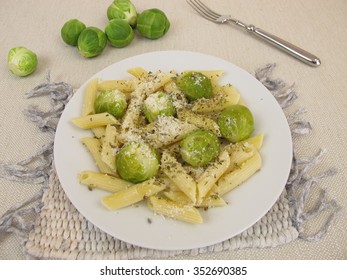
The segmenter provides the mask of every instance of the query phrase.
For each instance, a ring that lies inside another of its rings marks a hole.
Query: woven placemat
[[[15,232],[23,244],[23,249],[28,258],[39,259],[127,259],[166,258],[181,255],[188,255],[195,256],[203,253],[252,248],[274,247],[288,243],[300,238],[307,240],[319,240],[325,235],[335,217],[339,207],[334,201],[328,201],[322,187],[321,194],[312,209],[304,210],[306,202],[309,197],[312,186],[316,185],[321,180],[336,173],[334,167],[320,174],[310,175],[310,169],[318,163],[326,151],[322,150],[313,156],[308,158],[297,159],[294,152],[292,167],[286,186],[278,200],[266,215],[252,226],[240,234],[223,242],[207,247],[181,251],[168,251],[156,250],[135,246],[117,239],[102,231],[91,223],[76,210],[63,191],[56,174],[53,161],[53,143],[50,143],[30,159],[16,164],[10,164],[0,163],[0,176],[8,179],[24,182],[33,181],[44,184],[41,191],[29,200],[19,205],[15,205],[0,218],[0,232]],[[27,116],[37,123],[43,131],[50,131],[54,134],[57,121],[73,92],[72,88],[64,83],[55,83],[51,82],[48,74],[47,82],[40,85],[28,93],[28,97],[50,94],[52,102],[52,109],[47,112],[41,112],[35,107],[31,107],[25,112]],[[282,80],[269,78],[276,64],[270,64],[255,71],[254,76],[265,85],[275,97],[283,109],[292,105],[297,98],[294,85],[288,86]],[[294,144],[296,135],[309,133],[311,129],[310,123],[299,119],[305,109],[299,109],[287,116],[292,133]],[[312,235],[306,235],[304,231],[304,223],[326,209],[333,209],[320,230]],[[30,167],[34,161],[36,166]]]
[[[26,248],[27,253],[37,258],[90,259],[125,259],[150,258],[163,258],[183,254],[195,255],[207,252],[216,252],[226,250],[232,250],[250,247],[264,247],[275,246],[293,241],[298,237],[298,232],[292,223],[291,210],[285,190],[277,202],[267,214],[253,226],[238,236],[212,246],[193,250],[181,251],[164,251],[147,249],[132,245],[119,240],[105,233],[89,222],[77,211],[66,196],[60,184],[55,172],[52,172],[50,179],[50,186],[43,196],[43,207],[39,217],[36,222],[35,229],[30,232]]]

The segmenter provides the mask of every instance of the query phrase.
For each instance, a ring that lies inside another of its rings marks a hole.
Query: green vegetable
[[[115,47],[120,48],[124,47],[130,44],[134,38],[134,32],[132,28],[128,23],[123,20],[119,19],[111,19],[106,26],[105,31],[107,37],[111,45]]]
[[[86,27],[81,33],[78,39],[78,43],[77,46],[79,51],[82,56],[87,58],[92,57],[94,57],[102,53],[102,52],[106,46],[107,42],[107,38],[104,32],[98,28],[94,27]]]
[[[178,78],[176,82],[178,87],[179,87],[190,101],[195,100],[201,98],[208,98],[212,96],[212,84],[210,79],[206,76],[199,72],[197,72],[192,71],[184,74],[179,77]]]
[[[22,46],[18,46],[9,50],[8,57],[8,67],[10,71],[14,74],[18,76],[26,76],[32,73],[36,70],[38,62],[37,56],[35,53],[28,49]]]
[[[248,138],[254,130],[254,121],[253,116],[249,109],[242,105],[232,105],[222,111],[218,118],[217,122],[219,126],[222,136],[232,142],[238,142]]]
[[[112,4],[108,7],[107,12],[107,16],[109,20],[116,19],[120,19],[124,20],[128,23],[133,27],[137,26],[136,25],[137,17],[137,12],[135,7],[130,0],[114,0]]]
[[[106,90],[108,91],[103,91],[99,93],[96,99],[95,104],[95,109],[96,113],[100,113],[107,112],[115,117],[115,118],[120,119],[124,114],[126,110],[127,106],[127,102],[125,94],[118,90]]]
[[[155,152],[147,143],[141,142],[132,141],[124,145],[121,149],[116,155],[116,167],[119,174],[122,179],[135,183],[138,183],[149,179],[156,175],[159,169],[159,161]]]
[[[218,138],[215,134],[210,131],[200,129],[190,133],[181,141],[180,146],[180,153],[183,160],[194,167],[199,167],[204,166],[216,158],[219,153],[220,144]]]
[[[70,20],[66,22],[63,26],[61,30],[61,36],[64,42],[69,45],[73,46],[77,46],[78,38],[81,32],[86,28],[85,24],[80,21],[77,19],[70,19]]]
[[[161,37],[166,34],[170,27],[170,23],[167,17],[164,12],[158,9],[149,9],[144,11],[138,16],[137,23],[137,29],[140,34],[145,37],[151,39],[157,39]]]
[[[167,93],[160,91],[150,95],[149,96],[144,102],[144,106],[143,110],[146,117],[149,122],[153,122],[157,120],[158,116],[172,116],[175,114],[175,110],[172,99]]]

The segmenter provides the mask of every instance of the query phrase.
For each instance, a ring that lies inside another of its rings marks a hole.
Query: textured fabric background
[[[347,143],[346,139],[347,105],[346,91],[347,83],[347,35],[345,28],[347,21],[347,2],[343,0],[323,1],[305,0],[285,1],[258,0],[204,1],[216,10],[228,12],[247,23],[251,23],[288,40],[312,52],[321,58],[323,64],[317,68],[312,68],[265,44],[233,26],[220,26],[207,21],[197,16],[183,0],[172,1],[164,0],[133,1],[140,10],[156,7],[166,12],[171,22],[171,30],[166,36],[156,41],[147,40],[137,36],[131,45],[124,49],[114,49],[107,47],[101,56],[89,60],[80,57],[75,49],[64,44],[60,37],[60,29],[64,22],[71,18],[79,18],[87,24],[103,28],[107,21],[105,12],[111,1],[71,1],[59,0],[43,1],[3,0],[0,11],[0,98],[0,161],[15,162],[29,157],[50,139],[50,135],[42,133],[21,112],[34,102],[41,107],[48,106],[46,98],[29,100],[23,95],[45,79],[46,70],[50,68],[52,81],[65,81],[77,88],[92,75],[107,66],[124,58],[146,52],[160,50],[188,50],[201,52],[221,57],[250,72],[268,63],[277,62],[276,75],[289,83],[294,82],[299,98],[295,106],[308,108],[305,116],[311,123],[313,130],[308,136],[295,140],[299,156],[310,156],[317,153],[320,147],[327,149],[327,153],[322,162],[313,172],[319,173],[333,166],[338,168],[338,174],[321,183],[326,187],[329,198],[335,199],[342,206],[347,204],[346,174],[347,162]],[[240,250],[194,256],[193,258],[218,259],[347,259],[347,216],[344,208],[324,239],[317,243],[300,240],[276,248]],[[14,76],[7,71],[6,60],[9,49],[22,44],[38,53],[39,65],[37,71],[29,77],[21,78]],[[14,204],[22,201],[37,191],[40,186],[16,183],[0,179],[0,216]],[[0,235],[0,259],[21,259],[25,258],[17,238],[10,234]],[[307,231],[314,233],[324,221],[325,216],[318,216],[307,225]]]

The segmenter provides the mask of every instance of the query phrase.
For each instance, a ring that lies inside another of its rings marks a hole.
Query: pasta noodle
[[[100,113],[96,114],[93,114],[75,118],[70,121],[75,124],[77,126],[83,129],[89,129],[107,125],[110,124],[119,124],[119,122],[115,117],[108,113]]]
[[[142,183],[137,184],[121,190],[112,194],[105,196],[101,201],[104,206],[109,209],[112,210],[120,209],[141,201],[163,190],[166,187],[154,184],[153,180],[149,180]]]
[[[104,190],[113,193],[121,190],[133,185],[132,183],[121,179],[116,177],[109,174],[92,171],[84,171],[80,173],[79,174],[79,179],[80,183],[85,185],[89,187],[90,188],[96,188]]]

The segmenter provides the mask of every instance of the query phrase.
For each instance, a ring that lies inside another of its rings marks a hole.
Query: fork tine
[[[211,21],[216,22],[217,18],[221,17],[220,16],[220,15],[213,11],[200,1],[198,0],[187,0],[187,3],[197,12],[203,17]]]

